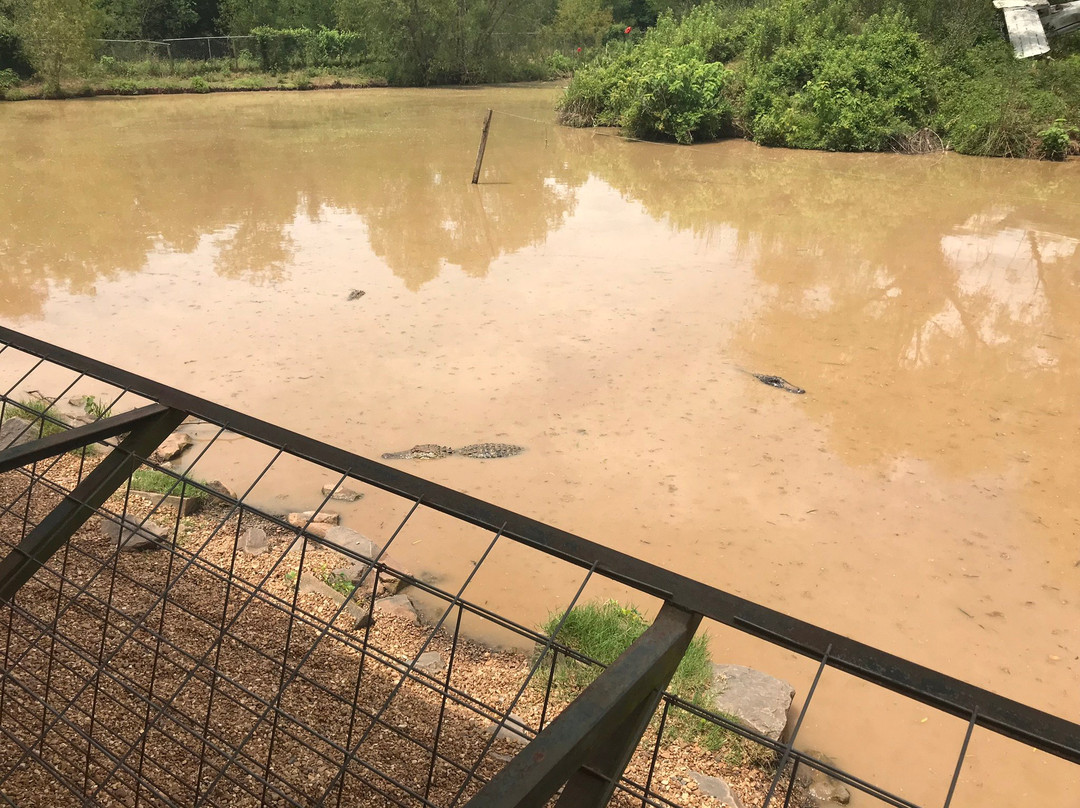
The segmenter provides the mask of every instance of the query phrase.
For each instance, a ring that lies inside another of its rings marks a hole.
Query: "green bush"
[[[755,140],[770,145],[849,151],[881,150],[897,135],[916,130],[925,119],[930,102],[927,78],[933,70],[924,45],[908,19],[898,15],[871,18],[861,33],[841,35],[833,39],[805,39],[777,50],[773,57],[748,73],[745,111],[748,131]]]
[[[1054,124],[1038,133],[1041,154],[1045,159],[1054,160],[1064,160],[1072,145],[1072,139],[1078,132],[1076,127],[1067,126],[1064,118],[1057,118]]]
[[[13,69],[6,68],[1,70],[0,71],[0,90],[6,90],[18,86],[20,82],[20,79],[18,75]]]
[[[366,60],[366,45],[363,36],[356,32],[322,28],[315,30],[305,28],[277,29],[266,27],[257,27],[250,32],[256,39],[256,45],[261,67],[265,71],[277,71],[304,67],[353,66],[361,64]]]
[[[1043,157],[1039,133],[1050,127],[1059,119],[1075,119],[1077,107],[1070,104],[1067,94],[1057,91],[1047,79],[1049,71],[1040,63],[1016,64],[1006,43],[990,43],[972,51],[958,64],[943,73],[943,88],[938,124],[952,148],[961,153],[984,156],[1023,157]],[[1072,81],[1080,81],[1080,69],[1072,77]]]
[[[619,121],[630,135],[641,138],[671,140],[684,144],[717,138],[731,123],[731,109],[723,95],[726,71],[721,64],[704,62],[698,49],[692,46],[664,50],[638,66],[621,84],[618,93],[618,106],[623,110]]]
[[[1080,53],[1063,38],[1054,42],[1052,59],[1017,61],[1000,31],[1000,15],[982,0],[961,0],[948,4],[919,0],[751,0],[697,6],[679,20],[664,14],[645,35],[610,44],[577,70],[559,105],[559,121],[569,125],[623,125],[630,134],[692,142],[729,133],[741,133],[765,145],[849,151],[902,149],[911,134],[928,129],[957,151],[976,155],[1057,157],[1074,149],[1072,128],[1080,121]]]
[[[196,75],[192,78],[190,83],[193,91],[197,93],[205,93],[210,92],[210,86],[204,77]]]

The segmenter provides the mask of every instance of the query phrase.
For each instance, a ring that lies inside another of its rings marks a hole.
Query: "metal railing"
[[[1080,765],[1080,726],[514,512],[76,353],[0,327],[0,421],[20,415],[0,450],[0,621],[5,630],[0,670],[0,800],[15,805],[91,804],[527,806],[558,799],[559,806],[679,805],[678,793],[658,786],[655,776],[665,731],[677,714],[719,729],[770,754],[772,776],[761,804],[791,806],[800,767],[821,770],[885,805],[915,808],[915,803],[795,747],[823,671],[838,670],[967,722],[944,806],[951,803],[973,729],[982,728]],[[664,690],[703,618],[814,659],[818,669],[789,737],[778,741]],[[592,581],[611,580],[663,604],[653,625],[581,695],[562,705],[552,685],[556,664],[566,658],[599,665],[559,641],[559,628]],[[576,593],[549,634],[486,606],[473,595],[476,577],[510,544],[561,562],[563,575],[577,575]],[[494,626],[534,649],[525,675],[495,696],[478,693],[456,677],[468,619]],[[441,586],[402,567],[388,555],[409,532],[434,520],[472,535],[478,557],[457,586]],[[390,498],[403,512],[381,541],[360,548],[334,540],[316,521],[340,488],[352,486]],[[265,481],[298,463],[335,478],[318,507],[297,524],[256,504]],[[400,643],[381,636],[375,606],[388,581],[405,582],[428,603],[429,623]],[[248,441],[262,460],[237,494],[197,479],[199,463],[235,440]],[[361,567],[360,580],[330,609],[314,606],[303,596],[306,581],[327,552]],[[184,421],[208,430],[182,473],[152,458],[158,444]],[[180,504],[148,503],[132,492],[131,475],[141,465],[168,475]],[[95,418],[77,425],[59,415],[62,401],[91,387],[96,391]],[[190,534],[182,503],[193,494],[208,501],[205,531]],[[263,565],[253,568],[245,545],[253,531],[270,537]],[[83,527],[92,516],[115,524],[119,538],[111,543]],[[126,552],[125,531],[166,552],[148,556]],[[507,755],[506,727],[529,742],[522,751]],[[34,408],[19,399],[32,386],[49,390]],[[431,649],[443,654],[444,668],[433,672],[421,661]],[[92,443],[109,447],[105,456],[86,456]],[[514,712],[528,702],[536,709],[524,719]]]

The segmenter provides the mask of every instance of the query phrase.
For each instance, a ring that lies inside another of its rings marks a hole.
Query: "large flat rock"
[[[717,711],[734,717],[742,724],[774,740],[779,740],[787,726],[788,712],[796,691],[789,683],[745,666],[713,664],[713,708]]]

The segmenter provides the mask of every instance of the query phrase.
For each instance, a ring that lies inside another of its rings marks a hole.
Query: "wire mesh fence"
[[[169,62],[177,60],[198,61],[210,61],[220,59],[236,60],[243,54],[253,55],[256,45],[255,36],[207,36],[201,37],[155,40],[97,40],[96,54],[97,58],[106,57],[123,62],[152,60]]]
[[[577,733],[605,694],[563,692],[556,673],[565,661],[600,672],[604,666],[562,642],[562,622],[601,583],[615,582],[666,613],[692,583],[493,506],[0,328],[0,645],[0,799],[11,805],[393,805],[426,806],[545,804],[557,789],[510,798],[552,748],[587,772],[598,744],[561,748],[553,728]],[[754,760],[759,777],[742,792],[747,805],[807,805],[805,771],[824,771],[864,795],[867,804],[912,806],[916,804],[796,748],[797,737],[823,672],[835,666],[871,681],[837,637],[815,658],[816,670],[795,724],[784,739],[771,738],[700,703],[667,692],[655,702],[627,700],[641,715],[602,804],[629,806],[723,805],[685,774],[687,762],[703,777],[728,776],[731,750]],[[973,708],[954,687],[947,712],[970,714],[945,805],[950,803],[973,728],[981,723],[1072,762],[1080,761],[1077,726],[1009,703],[1015,725],[997,722],[993,698]],[[501,562],[520,567],[526,555],[574,586],[544,631],[508,609],[491,607],[482,587]],[[323,484],[314,508],[284,512],[281,490],[298,480]],[[421,541],[442,551],[447,562],[438,571],[416,571],[400,552]],[[931,704],[938,681],[917,682],[894,668],[889,689]],[[193,445],[153,448],[182,421]],[[743,610],[741,630],[767,635],[762,615]],[[227,488],[202,470],[227,466],[237,469]],[[808,639],[794,630],[769,640],[794,648]],[[710,598],[695,597],[706,617],[725,618]],[[499,636],[502,652],[470,638]],[[615,675],[637,644],[602,675]],[[598,747],[618,746],[616,733]],[[700,613],[685,625],[694,634]]]

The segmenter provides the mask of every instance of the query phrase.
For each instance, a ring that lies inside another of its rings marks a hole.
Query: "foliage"
[[[1054,160],[1063,160],[1070,150],[1073,137],[1077,136],[1078,128],[1067,125],[1064,118],[1057,118],[1052,126],[1038,132],[1041,154],[1045,159]]]
[[[359,33],[323,28],[313,30],[306,28],[278,29],[259,27],[251,31],[256,40],[258,55],[262,69],[266,71],[276,71],[299,67],[322,66],[348,66],[361,64],[366,60],[367,50],[364,38]]]
[[[198,14],[193,0],[103,0],[101,4],[104,27],[110,38],[125,39],[159,40],[165,38],[186,36],[198,19]]]
[[[962,153],[1011,157],[1044,157],[1038,133],[1052,126],[1059,119],[1075,118],[1080,110],[1080,98],[1070,97],[1068,89],[1055,87],[1053,82],[1047,80],[1051,73],[1047,65],[1036,63],[1015,64],[1007,43],[989,43],[975,49],[953,67],[942,73],[943,94],[936,127],[943,131],[952,148]],[[1066,85],[1080,80],[1080,62],[1074,60],[1071,72],[1065,64],[1062,77]]]
[[[194,76],[191,80],[191,88],[197,93],[205,93],[210,91],[209,83],[201,76]]]
[[[14,26],[19,38],[21,47],[35,71],[44,80],[46,96],[59,94],[61,77],[65,70],[84,66],[91,60],[93,40],[101,29],[101,14],[90,0],[22,0],[15,5]]]
[[[797,35],[794,42],[777,47],[771,57],[747,69],[744,126],[754,139],[764,144],[848,151],[882,150],[894,136],[912,131],[925,119],[930,102],[927,77],[932,70],[923,44],[907,19],[899,14],[887,17],[872,17],[858,34],[837,34],[831,39]]]
[[[20,78],[14,70],[9,68],[0,69],[0,88],[5,90],[17,86],[20,82]]]
[[[614,21],[611,7],[600,0],[559,0],[553,30],[560,37],[586,45],[599,46],[604,35],[611,27]]]
[[[696,139],[716,139],[731,123],[731,108],[723,95],[726,73],[722,64],[704,62],[699,50],[690,45],[677,49],[666,49],[640,64],[624,80],[617,91],[618,105],[622,110],[620,122],[629,134],[638,138],[673,140],[683,144],[690,144]]]
[[[912,142],[909,136],[921,131],[926,142],[941,140],[963,153],[1004,156],[1052,156],[1072,149],[1071,129],[1080,118],[1080,57],[1066,40],[1054,43],[1057,59],[1017,61],[1001,35],[997,12],[984,0],[961,0],[948,4],[921,0],[738,0],[697,6],[680,18],[664,13],[643,37],[604,48],[576,72],[559,106],[560,121],[569,125],[619,125],[636,136],[673,138],[682,144],[736,131],[766,145],[851,151],[882,150]]]

